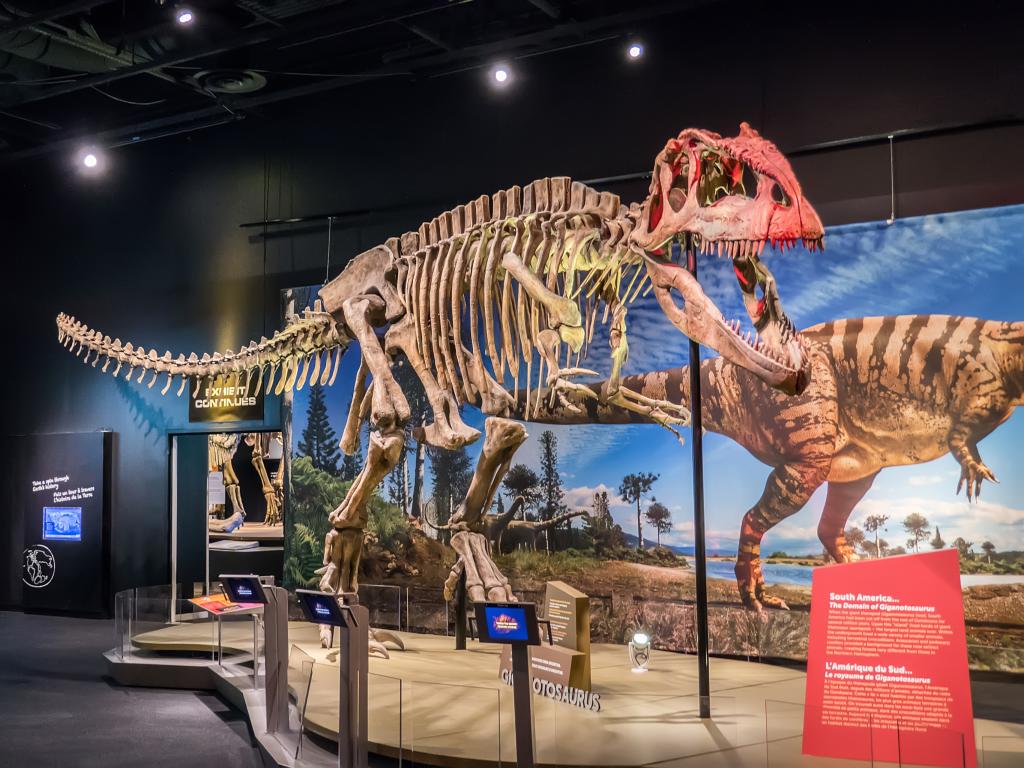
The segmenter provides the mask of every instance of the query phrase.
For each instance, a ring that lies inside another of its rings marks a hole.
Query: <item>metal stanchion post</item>
[[[703,480],[702,428],[700,368],[700,345],[691,339],[689,345],[689,365],[690,405],[692,425],[692,470],[694,513],[696,584],[696,615],[699,698],[699,713],[701,718],[710,718],[709,630],[708,624],[707,577]],[[697,274],[697,261],[696,250],[692,242],[687,238],[686,247],[687,267],[696,280]]]

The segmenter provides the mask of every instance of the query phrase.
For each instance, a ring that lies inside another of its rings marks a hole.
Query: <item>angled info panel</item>
[[[16,513],[21,515],[23,548],[21,558],[22,607],[27,610],[106,615],[110,613],[110,544],[109,485],[112,432],[16,436],[14,448],[20,457],[15,484]]]
[[[975,768],[976,757],[958,552],[952,549],[817,568],[813,577],[803,748],[804,754],[950,768]]]

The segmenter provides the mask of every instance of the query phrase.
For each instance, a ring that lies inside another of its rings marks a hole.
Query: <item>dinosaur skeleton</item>
[[[243,525],[246,518],[246,512],[241,495],[239,479],[232,464],[240,439],[253,448],[251,462],[260,479],[266,506],[264,525],[282,525],[281,512],[283,505],[283,473],[279,471],[272,481],[266,468],[265,460],[269,453],[271,441],[275,439],[281,441],[280,433],[246,433],[242,436],[232,433],[210,434],[208,441],[209,462],[210,468],[221,472],[231,514],[225,519],[209,519],[209,531],[230,532]]]
[[[230,532],[243,525],[246,515],[240,491],[239,480],[234,470],[232,461],[239,442],[239,435],[231,433],[211,434],[208,439],[209,468],[222,472],[223,483],[231,513],[226,519],[209,518],[209,531]]]
[[[598,399],[669,427],[688,423],[689,410],[666,399],[653,399],[621,385],[628,352],[626,315],[635,297],[652,291],[671,322],[688,337],[714,350],[782,392],[800,392],[807,384],[809,365],[798,338],[779,301],[773,277],[758,258],[766,243],[820,248],[823,229],[781,152],[744,123],[735,138],[690,128],[669,141],[655,159],[650,192],[642,203],[623,207],[616,196],[559,176],[479,197],[353,258],[339,275],[321,289],[318,303],[273,336],[233,353],[183,357],[125,345],[63,314],[57,317],[59,338],[71,351],[108,366],[155,381],[166,374],[163,392],[180,376],[179,394],[190,377],[198,390],[203,379],[259,376],[259,386],[278,394],[312,381],[333,382],[345,346],[358,340],[362,358],[340,447],[350,455],[358,446],[360,425],[368,418],[372,427],[366,464],[330,520],[320,587],[338,592],[355,591],[368,498],[399,459],[411,408],[390,370],[396,357],[403,354],[424,386],[434,421],[413,431],[417,441],[454,450],[478,439],[480,433],[461,422],[459,406],[473,403],[488,416],[484,446],[470,492],[452,519],[458,571],[466,571],[473,599],[511,599],[507,582],[494,565],[479,520],[525,431],[504,418],[521,406],[525,420],[541,407],[545,391],[568,412],[580,409],[566,394]],[[732,258],[744,303],[758,334],[741,337],[683,266],[671,260],[673,241]],[[595,373],[579,364],[590,351],[598,318],[609,327],[611,374],[598,394],[573,379]]]

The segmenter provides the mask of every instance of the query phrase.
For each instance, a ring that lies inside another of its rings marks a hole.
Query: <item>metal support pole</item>
[[[515,726],[516,752],[516,765],[520,768],[534,768],[534,755],[530,663],[530,648],[525,642],[511,643]]]
[[[694,518],[696,581],[696,609],[697,653],[699,688],[699,713],[701,718],[710,718],[709,632],[708,627],[707,576],[703,482],[702,428],[700,366],[700,345],[691,339],[689,343],[689,365],[690,405],[692,424],[692,470]],[[697,279],[697,254],[692,242],[688,239],[686,245],[687,269]]]
[[[457,584],[455,599],[455,650],[465,650],[467,646],[466,628],[467,622],[466,574],[464,569]]]

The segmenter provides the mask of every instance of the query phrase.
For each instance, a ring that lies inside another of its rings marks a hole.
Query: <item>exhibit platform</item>
[[[246,523],[231,532],[209,530],[209,540],[247,541],[281,543],[284,538],[283,525],[266,525],[262,523]]]
[[[632,672],[624,645],[593,644],[592,651],[593,692],[600,694],[600,711],[591,711],[537,695],[533,697],[537,763],[545,767],[690,766],[772,768],[786,766],[863,766],[867,763],[801,756],[805,673],[791,668],[739,660],[712,659],[712,719],[704,721],[698,717],[696,657],[654,650],[648,672]],[[500,648],[471,642],[467,651],[455,652],[453,637],[398,632],[407,650],[391,652],[391,659],[371,657],[369,668],[369,752],[427,765],[479,767],[515,764],[511,689],[498,678]],[[289,623],[289,687],[292,693],[291,732],[274,735],[264,733],[261,686],[252,684],[252,626],[243,620],[223,623],[224,661],[219,663],[208,625],[186,622],[132,635],[132,653],[108,652],[110,673],[120,684],[139,685],[216,689],[249,717],[269,764],[293,766],[324,765],[335,759],[329,743],[337,738],[338,669],[334,653],[320,647],[316,627],[304,622]],[[1020,765],[1024,754],[1024,725],[977,719],[975,723],[980,766]]]

